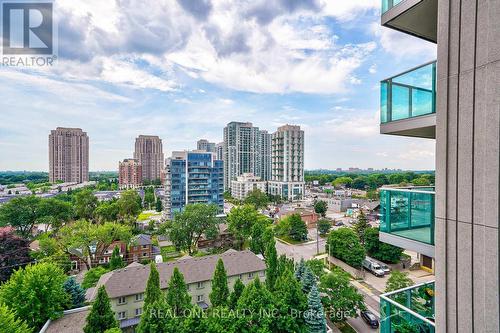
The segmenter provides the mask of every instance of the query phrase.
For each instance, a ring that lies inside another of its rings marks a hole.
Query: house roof
[[[83,329],[86,324],[86,318],[89,313],[91,308],[90,306],[64,311],[62,317],[55,320],[48,320],[40,332],[41,333],[84,333]]]
[[[174,268],[177,267],[183,275],[187,284],[211,280],[213,276],[218,258],[222,259],[228,276],[232,276],[247,273],[265,270],[266,266],[263,261],[250,251],[225,252],[224,254],[182,259],[173,262],[159,263],[156,265],[160,275],[160,285],[162,289],[167,288],[170,277],[173,273]],[[101,276],[97,285],[96,291],[100,285],[104,285],[110,298],[114,298],[129,295],[138,294],[144,292],[150,271],[150,265],[139,267],[127,267],[122,269],[109,272]]]
[[[132,239],[131,243],[135,245],[151,245],[152,243],[151,236],[144,234],[139,234]]]

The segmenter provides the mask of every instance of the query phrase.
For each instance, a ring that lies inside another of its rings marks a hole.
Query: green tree
[[[244,201],[245,204],[249,204],[254,206],[257,209],[264,209],[268,206],[269,202],[269,198],[268,197],[265,193],[258,189],[253,189],[255,190],[250,191]]]
[[[250,205],[245,205],[243,206],[239,206],[232,208],[230,212],[227,217],[229,229],[235,236],[238,241],[239,248],[241,249],[244,241],[248,239],[251,235],[253,225],[259,221],[262,222],[267,218],[261,214],[256,210],[254,206]]]
[[[26,239],[31,239],[33,228],[39,217],[39,204],[41,200],[40,198],[33,196],[27,196],[25,197],[16,197],[4,204],[0,206],[0,227],[5,226],[12,226],[20,236]]]
[[[66,279],[66,277],[61,269],[54,264],[48,263],[39,263],[41,264],[29,265],[14,272],[8,281],[1,286],[0,291],[0,303],[4,303],[8,307],[16,314],[16,317],[21,318],[26,321],[31,328],[40,329],[48,319],[55,319],[60,315],[67,305],[69,301],[69,296],[65,291],[63,285]]]
[[[327,328],[326,323],[325,315],[319,294],[316,286],[313,285],[308,295],[308,308],[305,315],[305,321],[308,333],[326,333]]]
[[[156,200],[155,209],[158,212],[162,212],[163,210],[163,204],[161,198],[158,197]]]
[[[325,273],[324,268],[324,264],[323,260],[317,259],[311,259],[305,262],[305,263],[307,267],[311,270],[316,277],[321,278]]]
[[[154,189],[153,187],[150,187],[146,188],[144,196],[144,205],[150,209],[155,203]]]
[[[305,262],[303,258],[301,258],[301,259],[297,265],[295,271],[294,275],[297,280],[300,281],[301,281],[303,275],[306,267]]]
[[[361,209],[357,218],[357,222],[353,225],[353,229],[359,237],[361,244],[365,244],[365,233],[368,228],[370,228],[370,224],[369,224],[367,219],[366,216],[362,210]]]
[[[328,247],[328,252],[333,256],[343,261],[347,264],[356,268],[360,268],[363,260],[365,259],[366,253],[365,248],[361,244],[359,238],[354,230],[344,227],[330,232],[327,243]]]
[[[0,231],[0,283],[7,280],[15,270],[23,266],[32,261],[30,255],[29,240],[20,237],[13,231]]]
[[[409,287],[413,285],[414,285],[414,281],[410,278],[408,277],[408,273],[404,272],[396,271],[392,271],[390,276],[387,281],[386,284],[385,292],[389,292]]]
[[[1,303],[0,304],[0,326],[3,333],[32,333],[33,329],[29,327],[25,321],[20,319],[17,319],[14,311],[10,310],[8,307]]]
[[[327,202],[326,202],[322,200],[316,200],[314,204],[314,208],[315,212],[321,216],[321,217],[325,217],[328,207]]]
[[[82,284],[83,289],[87,289],[95,286],[99,280],[100,277],[104,274],[108,272],[108,271],[105,267],[101,266],[97,266],[97,267],[92,268],[85,273],[84,278]]]
[[[156,316],[152,315],[153,311],[157,311],[166,307],[165,299],[162,292],[160,288],[160,284],[159,273],[156,267],[156,264],[152,263],[150,265],[150,272],[146,288],[143,309],[143,314],[141,318],[140,322],[137,328],[137,332],[140,333],[159,332],[158,322],[160,320]]]
[[[294,272],[294,262],[292,258],[287,258],[286,255],[282,254],[283,255],[280,255],[278,259],[277,270],[278,271],[277,275],[278,277],[285,273],[286,270],[289,270],[290,272]]]
[[[122,192],[120,197],[117,202],[119,210],[119,215],[123,220],[130,219],[134,222],[136,218],[141,211],[141,198],[135,190],[132,189]]]
[[[329,231],[331,227],[331,223],[329,220],[325,219],[320,219],[317,224],[318,232],[322,235],[326,235]]]
[[[276,243],[272,242],[268,244],[266,251],[266,263],[267,267],[266,272],[266,278],[265,282],[268,290],[273,291],[275,286],[276,281],[278,277],[278,259],[275,244]]]
[[[332,184],[336,187],[350,187],[352,183],[352,178],[346,176],[342,176],[334,180]]]
[[[243,292],[245,288],[245,286],[241,281],[240,279],[237,279],[234,285],[233,290],[230,295],[229,298],[229,306],[232,310],[236,309],[237,303]]]
[[[110,222],[118,220],[119,212],[119,207],[117,201],[104,201],[96,208],[95,213],[96,218],[101,222]]]
[[[363,176],[359,176],[355,178],[354,178],[351,185],[352,187],[352,188],[361,190],[365,189],[368,185],[368,181],[367,177]]]
[[[170,227],[170,239],[176,247],[178,249],[188,251],[189,255],[191,255],[196,251],[198,242],[203,234],[217,235],[218,231],[218,220],[216,216],[218,208],[215,204],[190,204],[185,207],[184,211],[175,215]]]
[[[119,240],[128,243],[132,235],[131,228],[125,225],[108,222],[97,225],[85,220],[80,220],[67,224],[59,230],[58,235],[59,242],[65,252],[77,255],[91,268],[93,263],[98,256],[103,254],[113,242]],[[81,251],[75,252],[74,249],[80,249]]]
[[[403,253],[404,249],[379,241],[379,228],[368,228],[365,233],[365,247],[368,254],[372,257],[379,260],[386,262],[393,263],[398,263]]]
[[[418,186],[427,186],[431,185],[431,183],[429,179],[425,177],[421,177],[414,179],[412,182],[413,185]]]
[[[118,246],[114,246],[116,247],[113,249],[112,255],[109,262],[109,269],[112,270],[118,269],[123,267],[123,261],[120,255],[120,250]]]
[[[179,315],[183,313],[186,310],[191,308],[191,297],[187,291],[187,287],[185,283],[183,275],[180,272],[176,266],[170,279],[167,291],[166,298],[167,303],[172,310],[174,314]]]
[[[323,303],[328,311],[329,317],[332,322],[341,322],[350,317],[356,318],[359,310],[364,310],[365,308],[363,296],[357,292],[356,288],[350,284],[350,276],[345,272],[337,268],[330,273],[325,275],[321,278],[320,287],[321,292],[325,295],[323,298]]]
[[[238,301],[237,310],[241,313],[245,313],[245,316],[239,316],[236,320],[236,332],[243,332],[254,333],[261,332],[271,332],[274,322],[274,318],[271,316],[262,316],[261,313],[273,313],[275,310],[274,298],[270,291],[257,278],[247,285]]]
[[[105,333],[122,333],[122,330],[120,328],[115,327],[113,328],[107,329],[107,330],[103,332]]]
[[[46,224],[51,226],[52,230],[56,230],[62,226],[66,222],[70,221],[73,217],[73,208],[71,204],[54,198],[49,198],[40,200],[37,214],[39,215],[39,220]]]
[[[258,221],[252,226],[251,233],[250,246],[250,250],[256,254],[262,254],[265,256],[266,247],[269,242],[274,242],[274,233],[272,229],[268,226],[268,222],[263,219]]]
[[[209,296],[212,306],[223,306],[227,305],[228,301],[229,294],[229,290],[227,282],[227,274],[222,259],[219,258],[217,263],[212,281],[212,290]]]
[[[97,197],[93,194],[91,190],[85,189],[76,193],[74,197],[74,204],[75,212],[78,218],[88,220],[93,220],[95,211],[98,205],[98,201]]]
[[[308,294],[311,290],[312,287],[316,285],[316,280],[314,274],[311,270],[306,264],[301,280],[302,289],[305,294]]]
[[[74,277],[68,277],[64,283],[63,287],[66,292],[70,297],[69,307],[70,309],[75,308],[81,307],[84,305],[85,301],[85,291],[76,280]]]
[[[292,272],[287,268],[277,279],[274,292],[276,307],[279,311],[279,315],[276,319],[276,326],[274,331],[283,332],[304,332],[305,325],[304,318],[301,316],[296,317],[291,314],[296,313],[303,313],[307,308],[307,300],[301,285],[294,276]]]
[[[288,217],[290,221],[290,232],[289,236],[294,240],[298,241],[302,241],[307,240],[308,231],[306,225],[302,220],[300,216],[300,214],[293,214]]]
[[[100,286],[95,301],[93,302],[91,310],[86,319],[86,325],[84,328],[84,333],[101,333],[109,329],[114,328],[118,328],[118,324],[111,306],[109,298],[104,286]]]

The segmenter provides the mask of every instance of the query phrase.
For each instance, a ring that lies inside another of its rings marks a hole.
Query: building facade
[[[181,152],[173,152],[171,157],[167,161],[165,188],[165,210],[169,218],[173,217],[175,213],[181,212],[187,204],[198,203],[216,204],[222,212],[223,206],[223,161],[214,159],[216,154],[199,151],[183,151]]]
[[[139,187],[143,185],[142,172],[142,166],[137,159],[126,159],[119,163],[119,185],[120,189],[126,189],[135,188]]]
[[[138,160],[142,168],[142,180],[155,181],[161,181],[163,177],[164,161],[164,157],[162,144],[162,140],[157,136],[144,135],[140,135],[136,139],[135,144],[134,159]]]
[[[208,141],[209,140],[203,139],[201,139],[197,141],[197,150],[199,150],[207,152],[216,153],[216,144]]]
[[[223,261],[227,274],[227,279],[229,290],[233,290],[235,281],[239,279],[246,285],[258,277],[261,281],[265,281],[265,262],[250,251],[241,251],[229,250],[222,254],[207,256],[200,258],[194,258],[180,259],[176,261],[156,264],[160,278],[160,286],[162,290],[166,289],[174,268],[178,268],[184,277],[188,291],[192,298],[192,303],[204,309],[210,306],[211,281],[214,273],[216,264],[219,258]],[[99,280],[94,292],[90,295],[90,299],[94,299],[100,286],[104,286],[109,296],[112,308],[120,324],[120,328],[126,332],[133,332],[133,328],[139,323],[143,308],[146,286],[149,277],[150,269],[149,265],[144,266],[137,263],[134,263],[125,268],[106,273]]]
[[[405,0],[396,2],[385,0],[382,7],[382,25],[437,44],[437,61],[424,64],[381,82],[381,133],[433,139],[436,143],[436,188],[418,188],[384,189],[381,194],[381,214],[380,239],[385,242],[414,250],[434,259],[436,283],[423,284],[381,295],[381,332],[388,332],[405,322],[431,332],[500,332],[499,309],[499,190],[500,77],[500,31],[498,23],[500,18],[500,1],[444,0],[431,0],[423,1]],[[410,300],[406,305],[398,302],[403,296]],[[405,316],[393,316],[401,312]]]
[[[285,125],[278,128],[276,132],[272,134],[272,179],[268,185],[268,192],[272,195],[277,195],[286,200],[296,200],[302,198],[305,190],[304,175],[304,131],[300,129],[300,126],[290,125]]]
[[[89,139],[86,132],[79,128],[65,128],[59,127],[51,131],[49,137],[49,180],[52,184],[58,181],[82,183],[89,181]]]
[[[256,174],[264,181],[268,181],[272,179],[272,139],[272,135],[265,130],[260,130],[260,140],[259,144],[260,152],[260,174]]]
[[[224,142],[221,142],[216,145],[216,159],[219,160],[224,160]]]
[[[232,181],[231,190],[231,195],[235,198],[239,200],[244,200],[248,195],[252,191],[257,189],[264,193],[268,192],[267,191],[267,182],[261,180],[261,178],[250,173],[245,173],[242,175],[237,177],[237,179]]]

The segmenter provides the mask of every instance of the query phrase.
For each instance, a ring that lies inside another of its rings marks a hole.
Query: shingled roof
[[[265,270],[266,266],[264,262],[252,252],[248,251],[228,251],[222,254],[182,259],[176,261],[156,264],[158,270],[160,275],[160,285],[162,289],[167,288],[169,280],[176,266],[184,276],[185,282],[188,284],[211,280],[213,276],[218,258],[222,259],[228,276],[232,276]],[[141,293],[145,291],[147,281],[149,277],[150,269],[149,265],[133,267],[129,266],[125,268],[109,272],[101,276],[97,285],[96,291],[100,285],[104,285],[109,297],[113,298]]]

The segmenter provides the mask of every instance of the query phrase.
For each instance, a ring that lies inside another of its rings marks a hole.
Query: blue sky
[[[133,156],[134,138],[140,134],[156,134],[163,139],[166,157],[173,150],[192,149],[201,137],[220,143],[224,125],[230,121],[249,121],[272,132],[279,126],[287,123],[301,125],[306,132],[305,169],[342,167],[424,169],[434,169],[434,143],[430,140],[379,135],[379,80],[436,58],[434,45],[380,26],[379,0],[309,0],[239,1],[217,0],[165,0],[152,2],[145,0],[56,0],[54,16],[58,23],[59,62],[52,68],[0,68],[0,170],[48,170],[48,133],[57,126],[81,127],[90,137],[90,170],[116,170],[119,160]]]

